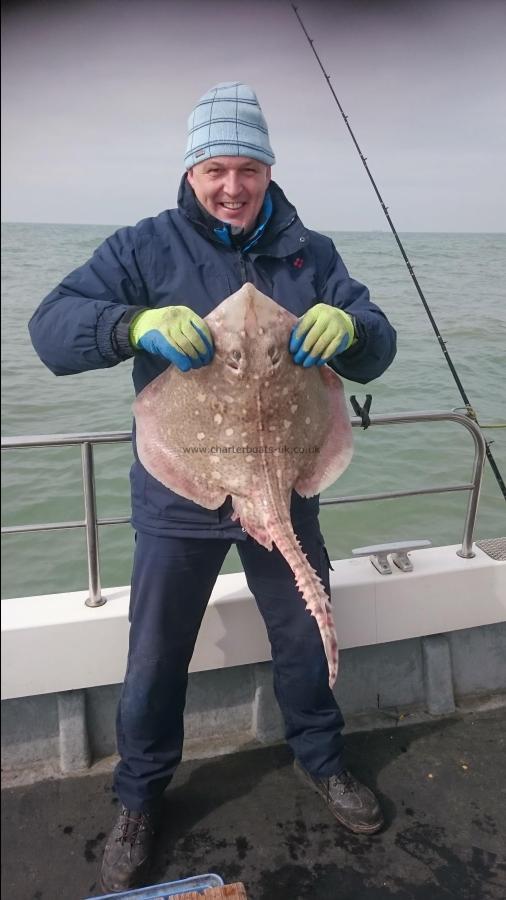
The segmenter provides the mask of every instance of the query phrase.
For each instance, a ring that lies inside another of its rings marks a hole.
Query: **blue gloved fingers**
[[[162,356],[170,362],[174,364],[182,371],[188,371],[191,367],[191,362],[188,356],[173,345],[156,329],[152,329],[144,334],[139,341],[139,346],[145,351]]]
[[[310,353],[306,351],[302,348],[294,355],[294,362],[307,368],[309,366],[315,363],[318,357],[315,357]]]
[[[313,349],[313,353],[318,349],[318,355],[325,360],[329,360],[334,356],[343,352],[349,346],[350,340],[350,336],[345,332],[340,332],[320,351],[319,342]]]
[[[197,358],[199,354],[196,344],[200,345],[201,341],[189,324],[185,327],[178,324],[177,328],[173,326],[167,336],[168,340],[180,351],[184,353],[190,358]],[[185,333],[187,329],[189,334]]]
[[[329,331],[329,322],[325,315],[320,314],[318,318],[307,332],[301,347],[315,358],[319,358],[331,339],[331,335]]]
[[[174,336],[174,340],[176,352],[179,351],[178,356],[179,361],[183,355],[185,360],[184,369],[178,361],[178,365],[184,372],[190,369],[199,369],[203,366],[208,364],[212,359],[214,354],[214,348],[212,344],[212,339],[209,332],[209,337],[205,332],[192,321],[188,323],[184,323],[183,327]]]
[[[294,362],[297,364],[302,365],[304,361],[308,355],[308,351],[304,350],[302,345],[293,356]]]
[[[293,356],[295,364],[303,364],[303,363],[311,349],[310,343],[308,346],[307,337],[308,333],[304,329],[297,334],[297,329],[300,328],[300,323],[293,327],[290,338],[289,349]]]
[[[349,344],[349,336],[345,335],[342,339],[336,350],[333,352],[325,352],[320,358],[317,362],[316,365],[320,367],[328,363],[334,356],[338,355],[348,348]]]
[[[207,336],[207,334],[192,321],[191,324],[193,328],[197,331],[201,338],[204,345],[204,351],[199,351],[199,355],[203,365],[208,364],[213,359],[214,353],[214,348],[211,335]]]
[[[321,344],[321,339],[318,335],[322,328],[314,325],[307,334],[302,344],[294,356],[294,363],[303,365],[306,368],[314,364],[320,359],[321,355],[318,348]],[[326,346],[327,341],[322,346]]]
[[[342,339],[334,351],[332,355],[338,355],[345,351],[350,345],[351,339],[349,334],[344,334]]]
[[[152,329],[144,334],[139,341],[139,347],[148,352],[159,355],[163,357],[178,367],[183,372],[200,368],[212,359],[213,350],[212,346],[202,357],[198,355],[194,358],[187,354],[186,349],[190,349],[192,353],[196,351],[193,346],[180,331],[177,342],[170,342],[161,332],[156,329]]]
[[[319,357],[314,356],[312,352],[311,353],[305,350],[302,346],[294,356],[293,359],[295,364],[301,365],[306,368],[313,365],[317,363]]]
[[[295,333],[297,328],[296,324],[292,330],[290,338],[289,349],[293,356],[294,363],[307,367],[316,363],[317,359],[303,346],[305,340],[306,334],[302,333],[298,338]]]
[[[190,364],[192,368],[199,368],[211,361],[213,354],[213,347],[204,331],[200,328],[192,321],[182,323],[181,329],[172,336],[179,348],[187,354]]]
[[[322,365],[336,355],[341,353],[349,347],[354,337],[353,320],[343,311],[320,303],[311,308],[298,322],[291,331],[289,349],[293,355],[295,363],[307,368],[313,365]]]
[[[299,350],[303,343],[306,332],[307,331],[303,330],[297,335],[297,330],[300,323],[296,323],[293,327],[291,332],[289,344],[289,349],[290,353],[295,354]]]
[[[307,368],[313,365],[323,365],[334,356],[346,349],[349,343],[349,336],[345,334],[344,336],[339,336],[329,342],[325,332],[311,347],[309,351],[305,350],[306,340],[294,356],[294,362]]]
[[[192,360],[182,349],[167,341],[166,342],[162,335],[162,341],[165,341],[165,352],[163,355],[181,371],[186,372],[192,368]]]
[[[204,340],[204,331],[191,317],[181,321],[177,334],[178,338],[181,333],[188,345],[188,354],[194,356],[199,355],[204,355],[208,352],[209,346],[209,339]],[[196,318],[197,322],[201,321],[197,315]]]
[[[170,361],[182,372],[188,372],[192,367],[191,360],[184,354],[179,353],[179,352],[172,348],[172,351],[169,357]]]
[[[292,329],[290,340],[289,349],[292,354],[297,352],[305,340],[305,338],[316,322],[321,312],[319,308],[322,304],[319,304],[309,309],[297,322]],[[310,349],[310,345],[306,345],[306,350]]]
[[[324,365],[335,356],[346,350],[349,345],[350,340],[349,335],[345,334],[341,339],[335,350],[336,339],[329,344],[324,353],[316,355],[315,352],[317,345],[312,348],[311,354],[307,354],[302,364],[305,368],[315,365],[320,367]],[[298,361],[296,357],[294,361]]]
[[[320,357],[316,357],[310,354],[308,354],[301,365],[305,368],[310,367],[314,365],[319,365],[322,361]]]
[[[200,356],[196,352],[195,348],[181,330],[178,334],[171,337],[173,349],[171,356],[172,361],[177,365],[180,370],[185,372],[191,369],[198,369],[202,367],[204,363]]]

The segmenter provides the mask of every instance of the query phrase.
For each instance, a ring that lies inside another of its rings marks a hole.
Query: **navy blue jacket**
[[[238,245],[227,246],[212,226],[223,226],[203,212],[184,176],[178,196],[178,208],[141,221],[134,227],[121,228],[106,240],[88,262],[71,273],[46,297],[30,319],[29,328],[34,347],[44,364],[57,376],[113,366],[134,355],[133,378],[136,394],[165,369],[168,361],[143,351],[133,352],[128,340],[129,322],[143,308],[186,304],[204,318],[224,299],[248,281],[298,317],[321,300],[353,314],[359,341],[332,362],[333,369],[346,378],[363,384],[381,375],[395,356],[395,331],[379,308],[370,301],[368,289],[350,277],[330,238],[306,229],[279,187],[271,181],[272,213],[256,244],[245,251]],[[239,525],[230,521],[230,500],[219,510],[209,511],[169,491],[150,476],[136,459],[131,471],[132,505],[132,525],[138,530],[157,535],[245,538]],[[294,493],[292,499],[292,519],[296,524],[318,512],[318,497],[306,501]]]

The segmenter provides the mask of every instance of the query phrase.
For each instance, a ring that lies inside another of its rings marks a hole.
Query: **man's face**
[[[220,220],[243,228],[247,232],[252,228],[262,207],[271,174],[271,168],[257,160],[244,157],[228,157],[224,156],[209,159],[192,167],[188,172],[188,181],[200,202],[211,215]]]

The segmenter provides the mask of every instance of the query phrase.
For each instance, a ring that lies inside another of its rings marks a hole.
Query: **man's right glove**
[[[169,306],[141,312],[131,323],[129,333],[130,342],[135,349],[141,349],[164,357],[184,372],[202,367],[212,361],[214,353],[213,340],[207,324],[192,310],[185,306]]]

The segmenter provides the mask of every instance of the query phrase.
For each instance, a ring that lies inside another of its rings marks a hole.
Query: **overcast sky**
[[[219,81],[241,80],[254,86],[268,123],[277,160],[272,175],[295,204],[306,226],[326,230],[374,230],[388,227],[361,162],[290,5],[286,0],[164,0],[83,0],[22,2],[3,3],[3,221],[130,224],[174,205],[183,165],[188,114],[200,96]],[[300,0],[299,8],[399,231],[506,231],[506,64],[506,1],[445,0],[324,2]]]

